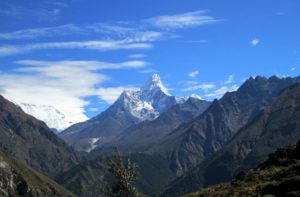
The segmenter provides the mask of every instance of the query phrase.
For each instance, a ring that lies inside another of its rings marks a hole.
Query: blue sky
[[[226,0],[222,1],[212,0],[166,0],[162,1],[154,0],[77,0],[53,1],[47,0],[33,1],[1,0],[0,5],[0,93],[6,97],[17,102],[52,105],[71,117],[75,121],[85,120],[85,116],[92,117],[107,108],[124,89],[137,89],[154,73],[158,73],[171,94],[179,96],[186,96],[195,93],[208,100],[221,97],[226,91],[236,90],[247,77],[259,75],[267,76],[276,75],[282,77],[299,75],[300,67],[300,2],[296,0],[256,0],[242,1]]]

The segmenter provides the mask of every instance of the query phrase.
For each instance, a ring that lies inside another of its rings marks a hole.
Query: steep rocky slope
[[[180,125],[189,121],[203,113],[206,109],[210,106],[211,102],[209,102],[195,98],[190,97],[187,101],[183,103],[177,104],[173,106],[165,112],[161,114],[158,118],[152,121],[145,121],[139,124],[130,127],[124,131],[121,135],[117,136],[114,140],[109,143],[104,145],[105,148],[112,147],[117,147],[127,152],[141,152],[145,151],[150,147],[155,146],[155,144],[159,144],[163,139],[168,137],[168,136],[174,129]],[[96,150],[93,154],[94,154],[98,151]]]
[[[236,92],[227,93],[219,100],[215,100],[207,110],[201,115],[190,122],[182,125],[172,132],[165,141],[160,144],[153,147],[151,152],[163,154],[167,157],[173,170],[179,175],[187,171],[204,160],[206,158],[212,155],[219,150],[244,126],[255,117],[257,116],[262,108],[270,104],[278,95],[283,89],[299,81],[299,78],[288,78],[280,79],[276,77],[272,77],[268,79],[263,77],[258,77],[247,80]]]
[[[261,113],[246,126],[240,130],[234,138],[221,150],[183,176],[174,181],[169,188],[165,192],[163,196],[174,196],[190,192],[200,188],[215,184],[229,180],[241,171],[255,166],[266,158],[268,154],[274,151],[278,148],[286,146],[290,144],[295,144],[300,138],[300,85],[296,84],[288,88],[280,94],[280,96],[274,101],[270,107],[266,107]]]
[[[14,196],[37,197],[41,196],[54,197],[75,197],[75,195],[65,189],[61,186],[56,183],[43,175],[29,168],[21,162],[20,162],[5,154],[0,151],[0,196],[7,197]]]
[[[26,114],[18,107],[1,96],[0,97],[0,150],[19,159],[19,160],[24,162],[34,169],[45,174],[53,178],[79,162],[80,158],[77,153],[62,140],[57,137],[46,125],[44,122],[38,120],[31,116]]]
[[[279,149],[274,153],[270,154],[268,159],[256,168],[248,171],[249,172],[242,172],[234,179],[230,182],[217,185],[201,190],[201,191],[186,195],[188,197],[208,197],[217,196],[221,197],[234,196],[288,196],[293,197],[300,196],[300,140],[296,146],[292,146],[284,149]]]

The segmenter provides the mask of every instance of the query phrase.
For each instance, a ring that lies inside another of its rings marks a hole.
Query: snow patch
[[[89,146],[91,148],[86,149],[86,152],[90,152],[96,148],[97,147],[96,143],[103,138],[101,137],[97,138],[91,138],[88,140]]]

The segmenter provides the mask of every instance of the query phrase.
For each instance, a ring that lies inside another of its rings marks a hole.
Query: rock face
[[[272,77],[268,79],[263,77],[258,77],[247,80],[236,92],[227,93],[219,100],[215,100],[205,112],[197,118],[190,122],[182,125],[170,134],[167,140],[160,144],[152,148],[152,152],[163,154],[167,157],[171,164],[171,168],[179,175],[187,171],[222,148],[239,130],[255,117],[257,116],[262,108],[270,104],[278,95],[283,89],[299,81],[299,78],[288,78],[280,79],[276,77]]]
[[[162,113],[178,102],[174,96],[170,96],[166,89],[163,85],[158,75],[154,74],[139,91],[124,91],[120,96],[115,103],[111,105],[108,109],[99,115],[85,122],[76,124],[65,130],[60,135],[65,141],[76,149],[82,151],[90,151],[96,142],[92,143],[92,139],[98,139],[96,143],[100,144],[105,143],[109,141],[117,135],[118,135],[131,126],[147,120],[152,120],[158,117]]]
[[[184,123],[186,123],[201,114],[210,106],[211,102],[200,100],[196,98],[190,97],[183,103],[177,104],[173,106],[169,109],[163,113],[157,118],[151,121],[145,121],[141,123],[132,126],[125,130],[122,134],[118,136],[112,141],[103,147],[117,147],[122,150],[128,152],[146,152],[149,148],[159,144],[168,137],[168,136],[175,128]]]
[[[242,172],[237,175],[235,179],[228,183],[225,183],[210,187],[194,193],[187,195],[189,197],[193,197],[195,196],[200,197],[221,196],[219,197],[236,196],[300,196],[300,187],[299,189],[300,181],[300,140],[296,146],[292,146],[284,149],[279,149],[274,153],[270,154],[268,159],[256,168],[248,171],[249,172]]]
[[[285,89],[274,101],[271,106],[267,107],[263,110],[250,122],[238,132],[230,142],[226,145],[222,149],[189,172],[172,183],[168,190],[166,190],[164,196],[175,196],[194,191],[204,187],[222,182],[228,181],[240,172],[254,167],[267,158],[267,155],[277,149],[291,144],[295,144],[300,138],[300,84],[296,84]]]
[[[77,153],[62,140],[57,137],[46,125],[44,122],[40,121],[29,115],[24,113],[21,109],[1,96],[0,97],[0,150],[15,157],[19,160],[27,164],[34,169],[52,178],[53,178],[65,170],[80,162],[80,158]]]
[[[63,130],[76,123],[68,119],[68,117],[58,110],[52,106],[44,105],[37,105],[25,103],[16,104],[21,107],[24,112],[35,117],[36,118],[46,123],[48,127],[52,129],[55,133],[60,132]]]
[[[75,195],[65,189],[53,181],[42,175],[27,167],[23,164],[1,152],[0,153],[0,196],[6,197],[13,196],[24,196],[37,197],[41,196],[58,197],[75,197]]]

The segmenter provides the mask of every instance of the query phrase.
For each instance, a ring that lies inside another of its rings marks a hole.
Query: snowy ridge
[[[67,118],[64,114],[52,106],[44,105],[37,105],[25,103],[16,103],[24,112],[35,117],[36,118],[46,123],[48,127],[57,132],[60,132],[75,123],[73,122]]]

